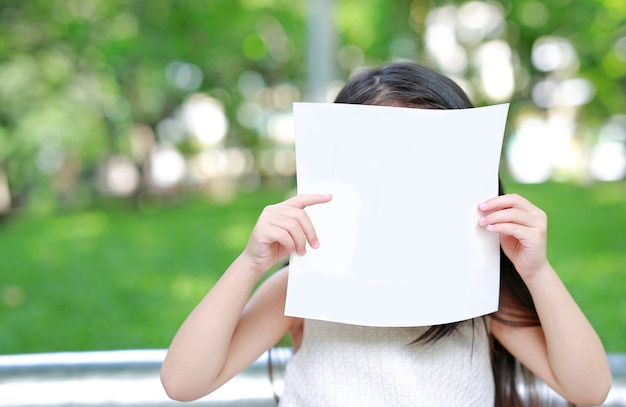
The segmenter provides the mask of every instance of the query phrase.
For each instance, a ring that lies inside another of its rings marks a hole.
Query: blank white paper
[[[498,309],[499,291],[499,236],[478,226],[478,203],[498,195],[498,168],[509,104],[458,110],[439,110],[327,103],[295,103],[294,113],[298,194],[314,193],[333,194],[329,203],[308,207],[307,212],[316,230],[321,246],[317,249],[308,248],[305,256],[291,255],[285,315],[369,326],[427,326],[465,320],[494,312]]]

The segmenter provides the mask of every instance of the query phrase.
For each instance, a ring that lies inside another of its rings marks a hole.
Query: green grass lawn
[[[262,191],[251,195],[244,195],[226,206],[197,198],[188,199],[183,203],[171,204],[147,213],[123,206],[80,213],[41,217],[18,217],[0,226],[0,245],[2,252],[0,279],[0,322],[0,353],[166,347],[184,317],[211,286],[243,247],[258,215],[264,206],[282,199],[285,191]]]
[[[253,194],[242,195],[235,201],[226,205],[195,197],[146,212],[119,205],[79,213],[48,215],[18,214],[0,225],[0,353],[15,353],[167,347],[174,333],[187,314],[212,285],[243,247],[258,214],[264,206],[282,199],[287,193],[283,190],[264,190]],[[602,337],[609,352],[626,352],[626,223],[626,182],[579,187],[566,184],[517,185],[508,183],[508,191],[522,194],[544,209],[550,217],[549,254],[556,269]]]

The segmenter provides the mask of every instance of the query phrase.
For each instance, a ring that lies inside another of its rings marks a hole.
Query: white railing
[[[137,407],[182,405],[220,407],[275,407],[277,398],[282,393],[285,364],[292,355],[291,349],[277,347],[266,352],[252,365],[212,394],[192,403],[181,403],[170,400],[164,392],[159,379],[159,372],[166,350],[134,350],[10,355],[0,356],[0,407],[81,406],[133,406]],[[614,380],[612,389],[604,406],[626,407],[626,355],[609,355]],[[544,393],[554,406],[564,405],[552,392],[544,388]]]

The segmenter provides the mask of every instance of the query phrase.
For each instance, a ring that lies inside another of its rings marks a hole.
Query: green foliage
[[[97,165],[114,152],[129,154],[129,138],[134,126],[141,124],[154,128],[159,121],[171,115],[188,95],[197,90],[211,92],[223,102],[229,117],[235,117],[242,98],[236,82],[243,71],[252,70],[260,72],[269,84],[302,78],[304,33],[302,4],[280,1],[243,1],[239,3],[228,0],[202,2],[185,0],[93,2],[92,1],[56,1],[3,2],[0,6],[0,161],[0,169],[5,168],[13,194],[19,196],[39,186],[38,178],[45,177],[34,163],[41,167],[41,150],[51,151],[59,160],[72,159],[79,163],[77,171],[89,182]],[[176,61],[192,64],[202,71],[202,81],[189,87],[176,86],[166,74],[168,64]],[[272,34],[277,30],[284,30],[288,35],[281,55],[272,52]],[[255,136],[234,121],[231,131],[233,139],[253,143]],[[58,168],[50,161],[49,168],[43,168],[43,172],[55,173]]]
[[[264,0],[224,0],[202,1],[188,0],[52,1],[17,1],[0,1],[0,170],[7,174],[13,196],[23,198],[39,187],[49,174],[55,175],[60,162],[72,161],[72,186],[83,183],[92,188],[94,171],[104,159],[115,153],[130,154],[130,136],[136,126],[146,125],[153,129],[159,121],[172,115],[184,100],[195,91],[207,92],[223,103],[231,124],[227,142],[254,148],[263,142],[258,132],[242,126],[236,118],[244,100],[238,87],[241,74],[247,71],[258,73],[268,85],[290,83],[304,93],[308,1]],[[579,61],[578,75],[593,81],[596,96],[579,112],[583,123],[593,128],[626,109],[626,93],[617,91],[624,86],[626,75],[626,41],[616,42],[626,35],[625,2],[618,0],[572,0],[526,1],[492,0],[506,18],[506,26],[500,37],[509,43],[515,53],[511,58],[516,65],[517,91],[512,100],[512,117],[527,107],[532,84],[546,75],[531,64],[531,50],[536,40],[544,36],[558,36],[569,39],[575,46]],[[429,10],[448,5],[468,5],[466,0],[425,0],[377,1],[335,0],[333,19],[337,30],[336,47],[339,79],[346,79],[352,71],[362,65],[376,65],[397,58],[413,59],[432,64],[424,52],[425,25]],[[168,66],[177,62],[191,64],[201,71],[201,81],[176,84],[167,73]],[[341,62],[352,52],[362,53],[350,64]],[[469,83],[474,80],[471,66],[466,74]],[[482,104],[481,96],[476,94],[475,103]]]

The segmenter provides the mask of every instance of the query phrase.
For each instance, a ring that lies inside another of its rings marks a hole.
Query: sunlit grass
[[[158,211],[140,212],[133,208],[116,205],[112,207],[82,213],[31,217],[19,215],[0,225],[0,245],[2,252],[0,280],[0,353],[11,353],[74,350],[144,348],[166,347],[184,317],[211,286],[241,249],[262,207],[284,198],[285,191],[261,192],[243,197],[227,206],[196,198],[180,204],[165,206]]]
[[[9,353],[166,347],[182,321],[243,247],[259,213],[264,206],[282,199],[286,190],[265,191],[243,196],[227,206],[197,197],[144,212],[122,205],[109,205],[105,208],[78,213],[27,216],[19,214],[0,225],[0,353]],[[582,187],[566,184],[519,185],[506,182],[507,191],[520,193],[545,210],[549,217],[549,255],[554,266],[601,336],[610,352],[626,352],[626,300],[624,295],[626,284],[626,183],[605,183]]]

